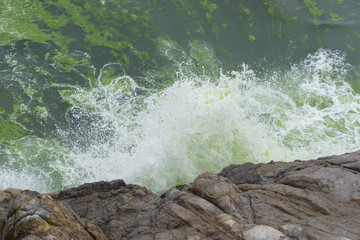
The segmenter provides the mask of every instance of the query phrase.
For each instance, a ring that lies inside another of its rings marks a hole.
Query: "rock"
[[[8,188],[8,189],[1,191],[0,192],[0,202],[3,202],[4,200],[13,198],[20,194],[21,194],[22,190],[20,189],[12,188]]]
[[[278,230],[268,226],[262,225],[254,225],[256,226],[251,226],[244,230],[243,233],[243,239],[246,240],[263,240],[276,239],[289,240],[289,238],[283,233]]]
[[[355,158],[360,159],[360,154],[358,152],[350,154],[344,155],[340,157],[335,156],[323,158],[321,158],[317,161],[305,162],[297,167],[296,171],[290,171],[279,174],[277,182],[299,188],[305,188],[310,190],[319,191],[333,196],[337,196],[343,199],[350,200],[360,194],[360,180],[359,176],[360,162]]]
[[[109,239],[120,239],[125,236],[130,237],[140,236],[149,234],[153,235],[158,231],[154,231],[155,225],[155,211],[162,199],[145,188],[135,185],[127,185],[121,180],[116,180],[111,182],[101,182],[86,184],[76,188],[60,191],[58,195],[57,201],[65,203],[71,207],[79,216],[93,222],[100,227]]]
[[[219,175],[227,177],[234,183],[239,184],[240,189],[244,189],[243,185],[248,183],[261,185],[253,185],[252,189],[246,189],[246,196],[251,200],[251,204],[254,210],[255,223],[272,226],[284,232],[290,237],[297,239],[360,239],[359,191],[360,181],[360,151],[339,156],[332,156],[309,161],[288,163],[262,164],[233,165],[224,169]],[[278,169],[273,169],[276,164]],[[250,172],[245,173],[247,168]]]
[[[90,239],[88,240],[96,239],[103,240],[107,239],[98,227],[91,223],[80,218],[67,206],[60,202],[56,202],[50,195],[44,195],[33,192],[23,192],[8,202],[7,211],[7,218],[2,229],[1,239],[7,240],[8,239],[60,239]]]
[[[292,167],[299,165],[302,162],[273,162],[266,164],[259,163],[259,164],[250,163],[251,162],[240,165],[231,165],[223,169],[218,175],[225,177],[235,184],[260,184],[273,183],[279,172],[283,171]]]
[[[22,190],[20,189],[13,188],[9,188],[2,191],[0,191],[0,238],[1,240],[1,235],[5,226],[5,225],[7,218],[6,210],[8,201],[20,194],[22,193]]]
[[[128,184],[121,180],[106,182],[87,183],[76,188],[55,192],[50,195],[43,195],[33,192],[18,192],[12,195],[7,194],[0,203],[0,228],[3,239],[106,239],[153,239],[157,240],[174,239],[245,239],[249,240],[268,239],[298,240],[317,239],[321,240],[325,239],[334,240],[360,239],[360,152],[337,156],[332,156],[309,161],[297,161],[289,163],[277,162],[258,164],[247,163],[242,165],[232,165],[223,169],[218,175],[211,173],[202,173],[190,184],[171,188],[160,197],[140,186]]]

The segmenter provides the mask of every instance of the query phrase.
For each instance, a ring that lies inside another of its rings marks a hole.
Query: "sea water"
[[[133,46],[118,48],[115,39],[102,49],[85,49],[79,45],[62,43],[58,45],[56,41],[66,41],[56,35],[38,39],[19,27],[17,33],[2,43],[0,65],[1,134],[0,151],[0,190],[10,187],[27,188],[42,192],[54,191],[93,181],[123,179],[128,183],[136,183],[147,187],[157,193],[161,193],[170,187],[191,182],[199,174],[206,171],[217,173],[230,164],[239,164],[247,162],[292,161],[296,159],[306,160],[328,155],[339,154],[358,150],[360,145],[360,96],[358,71],[353,52],[355,44],[347,44],[339,50],[316,43],[314,48],[299,44],[296,56],[290,54],[293,50],[278,55],[272,61],[270,53],[253,45],[256,31],[249,33],[246,45],[254,47],[253,54],[259,55],[255,60],[250,55],[240,58],[239,54],[229,58],[211,41],[221,36],[207,36],[209,40],[193,40],[201,37],[186,37],[186,41],[158,35],[152,42],[156,43],[149,56],[142,56],[135,42],[130,42]],[[75,42],[88,43],[95,40],[77,39],[76,31],[67,28],[81,27],[85,31],[91,32],[90,26],[85,26],[74,17],[60,28],[65,39],[70,30]],[[215,1],[201,1],[200,7],[212,13],[225,6]],[[123,5],[123,11],[140,11],[126,5],[128,1],[103,1],[100,5],[112,4]],[[72,6],[76,1],[59,1],[59,8],[69,15],[73,14],[66,5]],[[11,0],[2,11],[7,13],[21,7]],[[272,1],[263,1],[263,5],[268,7],[267,13],[258,12],[259,17],[272,14]],[[4,34],[12,34],[17,25],[2,24]],[[248,11],[259,6],[238,6],[251,21]],[[58,18],[51,23],[42,12],[45,24],[64,24]],[[210,31],[209,24],[199,23],[206,35]],[[45,10],[53,14],[57,12],[44,3]],[[129,25],[136,24],[135,16],[130,16]],[[293,41],[287,41],[286,48],[293,48]],[[110,5],[104,11],[115,15]],[[36,31],[43,31],[35,20]],[[231,28],[232,21],[222,28]],[[42,8],[33,6],[35,12]],[[209,23],[212,18],[204,15]],[[237,49],[243,49],[240,41]],[[321,22],[318,15],[315,23]],[[106,58],[117,51],[117,55]],[[142,62],[130,56],[137,56]],[[287,10],[294,10],[292,5]]]

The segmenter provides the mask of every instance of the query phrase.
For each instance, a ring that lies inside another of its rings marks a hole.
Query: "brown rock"
[[[3,234],[2,239],[105,239],[104,233],[108,239],[215,239],[223,240],[230,239],[245,239],[249,240],[266,239],[302,240],[315,239],[337,240],[360,239],[360,174],[360,152],[337,156],[332,156],[309,161],[298,161],[290,163],[272,162],[265,164],[254,164],[232,165],[224,169],[217,175],[210,173],[203,173],[196,178],[193,183],[170,189],[160,197],[137,185],[127,185],[121,180],[85,184],[79,187],[52,193],[52,197],[32,192],[27,192],[14,196],[7,194],[0,203],[0,229]]]
[[[7,189],[6,189],[2,191],[0,191],[0,202],[4,202],[2,201],[13,198],[20,194],[21,194],[22,190],[20,189],[13,188],[9,188]]]
[[[237,185],[238,189],[240,189],[242,191],[246,191],[258,188],[259,187],[263,185],[259,184],[239,184]]]
[[[116,180],[111,182],[101,182],[86,184],[76,188],[60,191],[57,200],[67,204],[81,217],[91,221],[101,228],[109,239],[133,238],[137,236],[142,236],[153,235],[159,231],[155,230],[155,209],[159,208],[162,199],[145,188],[135,185],[126,185],[123,180]]]
[[[360,151],[354,153],[337,156],[332,156],[304,162],[288,163],[279,163],[280,168],[276,176],[266,175],[264,171],[257,171],[260,169],[271,169],[274,164],[258,164],[251,173],[249,179],[252,180],[251,175],[254,174],[260,183],[268,183],[253,189],[247,190],[246,195],[251,200],[251,204],[254,210],[254,214],[256,223],[272,226],[284,232],[290,237],[297,239],[360,239],[360,209],[358,203],[360,180]],[[235,183],[242,182],[250,174],[236,175],[244,168],[241,164],[237,166],[233,166],[234,170],[229,167],[224,169],[220,174],[229,176]],[[287,223],[282,226],[279,225]]]
[[[224,168],[218,175],[225,177],[235,184],[260,184],[273,183],[279,172],[283,171],[286,169],[300,165],[302,162],[295,161],[297,162],[273,162],[265,164],[264,163],[254,164],[249,162],[244,164],[238,165],[233,165],[233,164],[229,166]]]
[[[106,239],[105,235],[96,226],[81,219],[68,207],[61,202],[57,202],[48,195],[41,195],[34,192],[25,192],[12,199],[8,204],[7,217],[2,233],[2,239],[6,240],[15,239],[97,239]]]

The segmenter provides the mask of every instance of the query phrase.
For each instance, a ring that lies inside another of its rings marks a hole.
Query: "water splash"
[[[357,150],[360,142],[360,95],[353,90],[347,81],[352,67],[341,52],[320,49],[286,71],[275,70],[262,74],[256,73],[244,64],[236,72],[224,73],[219,70],[218,77],[207,76],[208,71],[196,72],[191,71],[197,63],[181,61],[181,66],[173,77],[173,84],[160,90],[153,90],[140,87],[136,81],[122,72],[119,64],[109,64],[103,67],[99,76],[90,87],[75,87],[61,91],[62,97],[70,106],[68,113],[74,123],[67,128],[58,128],[57,136],[64,143],[61,148],[55,144],[50,145],[63,157],[50,160],[51,170],[42,170],[48,173],[56,172],[60,178],[48,176],[62,188],[89,181],[108,180],[123,178],[126,182],[142,184],[159,194],[171,186],[191,182],[197,175],[205,171],[218,172],[224,167],[232,163],[279,161],[290,161],[296,159],[308,159]],[[51,185],[47,190],[54,190]]]
[[[137,86],[129,76],[118,77],[129,82],[128,87],[114,88],[115,81],[108,85],[72,95],[73,98],[82,99],[82,103],[73,104],[81,109],[85,106],[100,115],[106,129],[111,125],[112,137],[100,144],[93,144],[90,149],[80,153],[73,152],[71,157],[80,167],[88,172],[89,180],[103,179],[106,172],[106,179],[123,178],[127,181],[142,184],[159,193],[171,186],[191,181],[198,174],[205,171],[217,172],[231,163],[262,162],[271,160],[290,161],[298,158],[307,159],[356,150],[359,145],[359,123],[360,97],[346,81],[351,67],[345,60],[345,56],[338,52],[321,49],[300,63],[293,65],[290,71],[284,72],[276,71],[261,77],[244,64],[239,71],[220,75],[216,82],[202,76],[178,74],[174,84],[159,92],[136,96]],[[107,94],[99,94],[99,89],[103,90]]]

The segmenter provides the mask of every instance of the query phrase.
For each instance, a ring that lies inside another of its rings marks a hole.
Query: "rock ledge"
[[[88,183],[78,187],[49,194],[41,194],[36,192],[11,189],[0,191],[0,239],[25,239],[29,240],[42,239],[153,239],[157,240],[168,239],[244,239],[248,240],[273,239],[292,239],[303,240],[310,239],[333,240],[360,239],[360,151],[353,153],[307,161],[283,162],[272,162],[265,164],[253,164],[231,165],[223,169],[219,174],[205,173],[200,175],[190,184],[170,189],[160,197],[138,185],[127,184],[122,180],[107,182]]]

